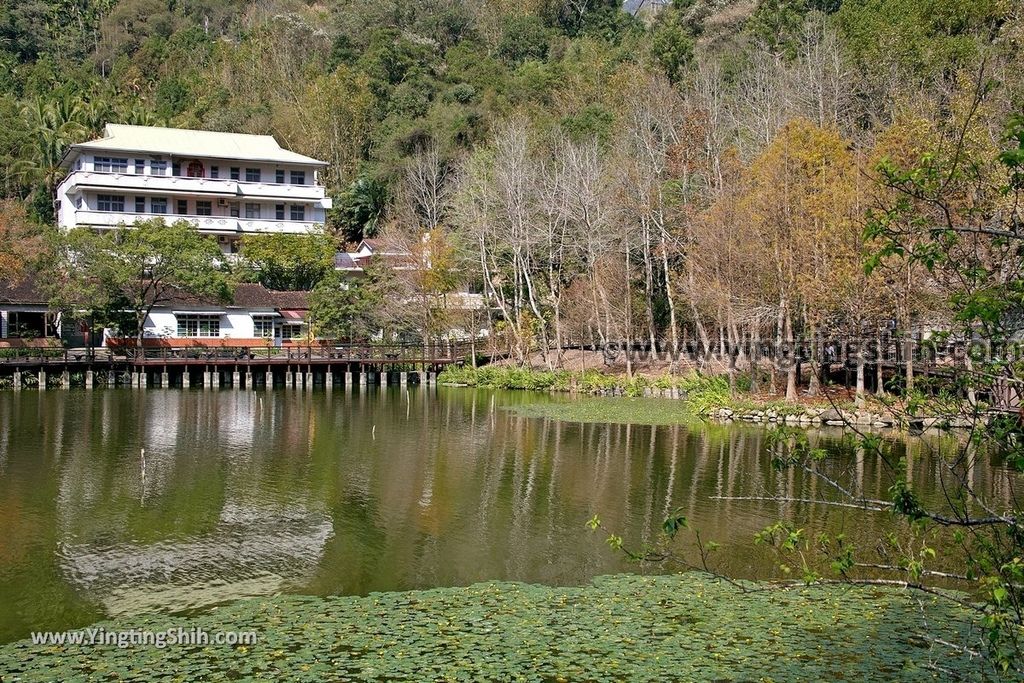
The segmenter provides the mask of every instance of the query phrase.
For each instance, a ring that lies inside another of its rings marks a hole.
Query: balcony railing
[[[124,191],[142,191],[152,193],[181,194],[197,194],[241,198],[261,198],[318,203],[325,208],[330,208],[331,200],[325,196],[324,188],[317,185],[297,185],[224,179],[202,178],[182,176],[168,176],[88,171],[78,170],[68,175],[61,184],[68,190],[77,187]]]
[[[138,220],[147,220],[160,217],[169,223],[178,220],[187,220],[195,224],[200,231],[218,234],[233,233],[306,233],[316,224],[311,220],[304,221],[253,219],[223,216],[205,216],[174,214],[162,214],[127,212],[113,212],[89,210],[76,210],[75,215],[75,225],[84,225],[116,227],[121,224],[130,225]]]

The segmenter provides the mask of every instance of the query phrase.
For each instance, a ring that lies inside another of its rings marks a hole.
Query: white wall
[[[254,325],[250,311],[231,311],[220,316],[220,333],[219,338],[234,338],[249,339],[254,338]],[[177,318],[170,310],[154,310],[147,318],[144,325],[144,336],[154,338],[177,338]],[[199,337],[196,339],[207,339],[210,337]],[[202,314],[198,309],[195,313]]]
[[[173,313],[169,311],[160,311],[154,310],[147,317],[144,324],[144,336],[160,338],[167,337],[172,337],[176,335],[177,327],[177,320]]]
[[[226,316],[222,316],[221,321],[221,336],[233,338],[254,338],[254,327],[251,315],[247,312],[243,313],[229,312]]]

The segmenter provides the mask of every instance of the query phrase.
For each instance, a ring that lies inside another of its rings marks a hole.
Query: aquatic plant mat
[[[507,406],[507,410],[528,417],[548,418],[556,420],[574,422],[652,425],[668,425],[690,423],[696,419],[693,412],[688,409],[686,403],[680,400],[656,398],[610,397],[578,397],[573,399],[545,402],[529,403]]]
[[[329,598],[289,596],[241,601],[188,620],[160,615],[99,624],[106,629],[199,627],[209,630],[256,630],[260,642],[250,647],[217,646],[197,647],[40,647],[23,640],[0,647],[0,677],[5,681],[209,681],[232,680],[335,681],[777,681],[947,680],[930,662],[952,669],[969,679],[980,678],[980,666],[931,644],[925,633],[952,638],[970,628],[965,614],[954,607],[895,590],[833,586],[744,593],[701,574],[655,577],[624,575],[598,578],[590,587],[557,588],[511,583],[485,583],[468,587]]]

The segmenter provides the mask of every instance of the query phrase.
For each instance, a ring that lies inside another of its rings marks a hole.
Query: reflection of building
[[[316,176],[327,163],[281,148],[273,137],[154,127],[107,124],[103,138],[71,146],[60,165],[69,172],[58,188],[58,224],[65,229],[81,226],[105,228],[152,218],[185,219],[195,224],[201,232],[217,236],[225,252],[237,251],[239,237],[255,233],[306,234],[325,221],[325,211],[332,206]]]
[[[216,526],[211,532],[185,540],[172,539],[146,544],[131,542],[112,544],[62,544],[61,569],[73,585],[101,602],[109,616],[155,611],[174,612],[205,607],[244,597],[269,595],[282,591],[289,585],[307,580],[317,568],[333,529],[331,519],[301,507],[264,509],[227,503]]]

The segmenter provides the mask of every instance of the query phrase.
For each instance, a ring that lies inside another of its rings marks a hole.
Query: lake
[[[668,426],[581,423],[519,414],[517,407],[575,400],[569,396],[438,387],[370,387],[355,391],[95,390],[0,392],[0,605],[0,642],[26,637],[30,630],[56,630],[86,625],[103,618],[152,612],[190,614],[240,598],[285,593],[335,595],[462,585],[490,579],[577,586],[596,576],[638,569],[584,527],[593,514],[633,545],[653,539],[666,513],[680,506],[705,539],[723,544],[713,561],[716,569],[737,577],[766,578],[779,574],[771,553],[752,542],[754,533],[783,517],[869,541],[893,524],[889,515],[862,513],[819,505],[713,500],[713,496],[822,495],[816,480],[771,468],[766,429],[748,425],[712,425],[697,421]],[[814,432],[811,439],[838,455],[833,467],[849,468],[867,496],[884,497],[894,475],[875,458],[858,454],[835,433]],[[948,438],[898,437],[910,480],[934,489]],[[998,500],[1020,481],[996,463],[972,471],[974,487]]]

